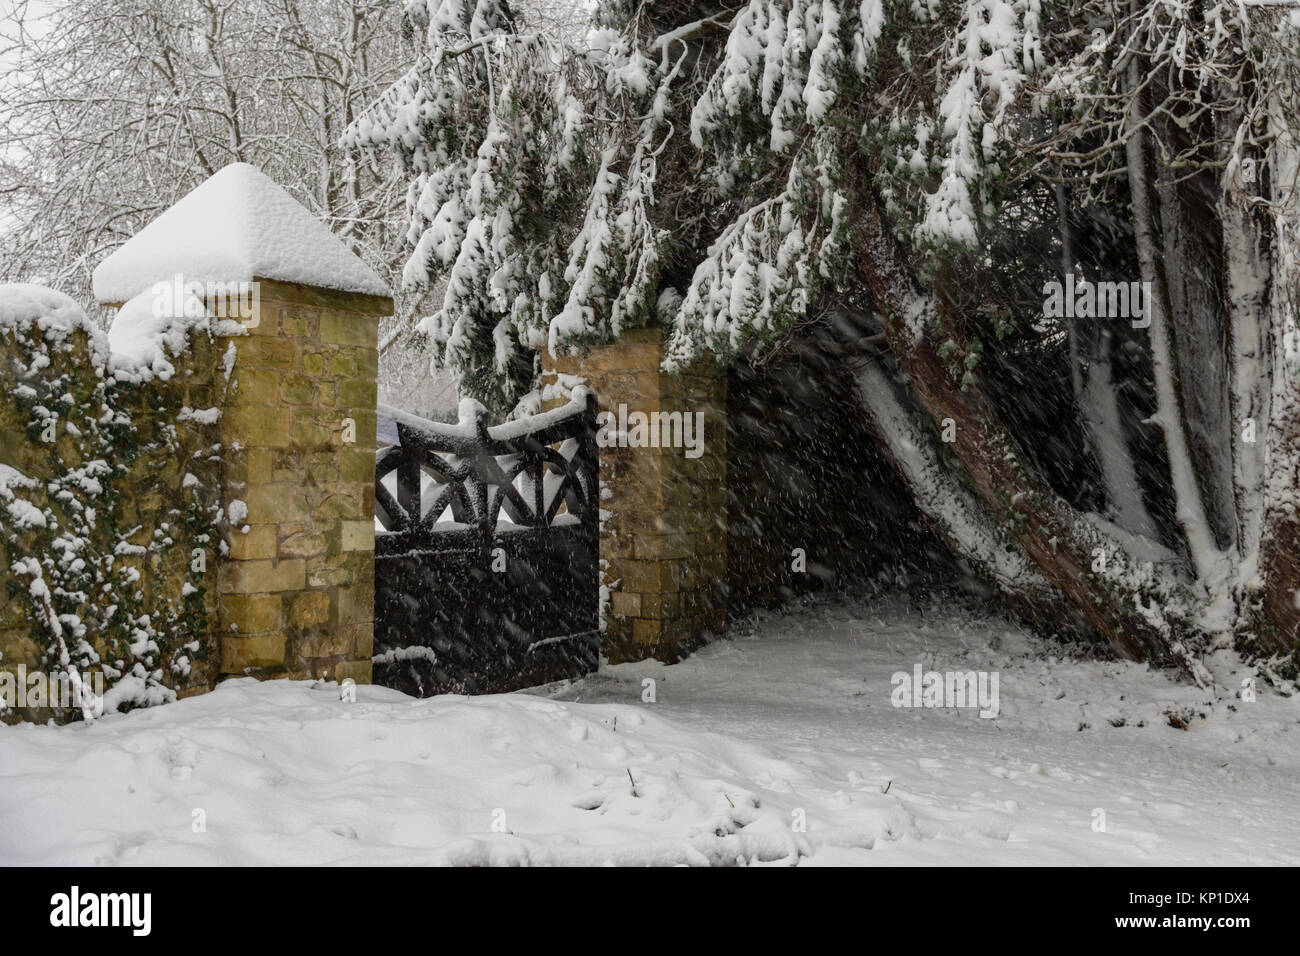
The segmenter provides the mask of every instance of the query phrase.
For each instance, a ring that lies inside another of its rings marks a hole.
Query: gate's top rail
[[[396,423],[400,444],[380,450],[377,456],[375,494],[380,549],[388,552],[432,544],[432,535],[456,534],[466,545],[487,543],[504,531],[539,531],[561,525],[577,525],[594,535],[598,530],[596,418],[594,395],[579,387],[568,404],[548,412],[489,427],[483,422],[481,406],[471,400],[462,401],[457,424],[436,423],[381,404],[377,411]]]

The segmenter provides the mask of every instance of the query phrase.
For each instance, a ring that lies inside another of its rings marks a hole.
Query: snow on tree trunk
[[[921,510],[944,535],[956,553],[979,564],[1002,589],[1018,594],[1048,586],[1016,549],[1006,541],[998,527],[990,521],[975,498],[946,467],[934,442],[933,430],[915,420],[898,395],[887,371],[876,362],[868,362],[858,371],[857,382],[858,395],[873,424],[876,435],[887,448],[895,465],[909,485]]]
[[[1078,402],[1105,488],[1109,510],[1115,522],[1127,532],[1155,541],[1159,540],[1158,530],[1145,503],[1134,460],[1132,447],[1126,439],[1124,420],[1120,410],[1118,390],[1120,383],[1114,378],[1112,360],[1113,337],[1107,330],[1089,338],[1088,367]]]
[[[1156,210],[1145,124],[1148,120],[1141,105],[1142,95],[1134,95],[1126,148],[1134,230],[1143,283],[1152,291],[1146,304],[1158,410],[1152,419],[1164,432],[1177,518],[1184,533],[1190,558],[1197,577],[1213,595],[1221,595],[1227,580],[1224,555],[1219,549],[1207,518],[1182,412],[1175,345],[1171,331],[1170,312],[1172,304],[1155,223]],[[1132,89],[1139,90],[1141,83],[1139,60],[1134,57],[1129,69]]]
[[[1229,318],[1232,410],[1230,426],[1234,436],[1231,445],[1239,562],[1238,585],[1245,589],[1244,598],[1258,585],[1260,549],[1264,528],[1265,487],[1272,406],[1271,384],[1275,375],[1285,375],[1285,365],[1275,365],[1273,331],[1270,322],[1274,296],[1282,294],[1273,285],[1274,251],[1269,229],[1260,214],[1247,208],[1240,197],[1225,195],[1220,202],[1226,287],[1226,305]]]

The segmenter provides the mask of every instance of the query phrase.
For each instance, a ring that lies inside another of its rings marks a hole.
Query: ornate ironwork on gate
[[[578,389],[566,407],[488,428],[474,402],[463,403],[457,425],[430,422],[381,405],[380,416],[395,421],[398,442],[376,452],[376,607],[374,681],[414,695],[499,692],[593,671],[599,654],[598,490],[595,400],[586,389]]]

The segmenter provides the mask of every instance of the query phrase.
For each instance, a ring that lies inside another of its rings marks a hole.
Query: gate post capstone
[[[584,354],[554,356],[542,348],[544,409],[563,403],[572,386],[583,382],[596,394],[601,412],[613,417],[599,449],[602,517],[599,548],[603,583],[609,598],[603,623],[603,650],[612,663],[648,658],[673,661],[688,653],[709,633],[723,633],[727,625],[725,582],[727,564],[726,473],[726,375],[704,361],[673,375],[660,370],[664,356],[662,330],[653,327],[626,331],[616,343],[588,349]],[[653,430],[663,438],[662,416],[675,414],[701,416],[702,443],[690,449],[664,441],[645,443]],[[638,433],[635,412],[647,416],[646,429]]]
[[[215,633],[220,675],[334,679],[370,683],[374,620],[374,484],[379,316],[392,315],[393,303],[383,282],[302,206],[254,167],[237,163],[218,172],[116,252],[95,273],[96,296],[101,302],[120,303],[171,283],[202,289],[210,311],[215,305],[213,292],[239,284],[252,289],[251,315],[239,317],[242,329],[221,325],[212,352],[218,360],[184,374],[212,375],[225,532],[212,561],[219,598]]]

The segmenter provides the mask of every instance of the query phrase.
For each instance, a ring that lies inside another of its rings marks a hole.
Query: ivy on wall
[[[104,335],[67,296],[34,286],[0,286],[0,572],[4,593],[0,598],[0,667],[11,670],[21,660],[51,676],[63,674],[73,687],[86,686],[89,675],[102,675],[103,699],[82,694],[80,712],[117,711],[171,701],[185,687],[210,682],[216,666],[211,624],[215,611],[215,544],[221,515],[217,493],[220,447],[215,441],[214,389],[216,380],[211,326],[190,320],[179,340],[170,328],[148,362],[112,354]],[[76,718],[78,708],[55,710],[57,719]]]

